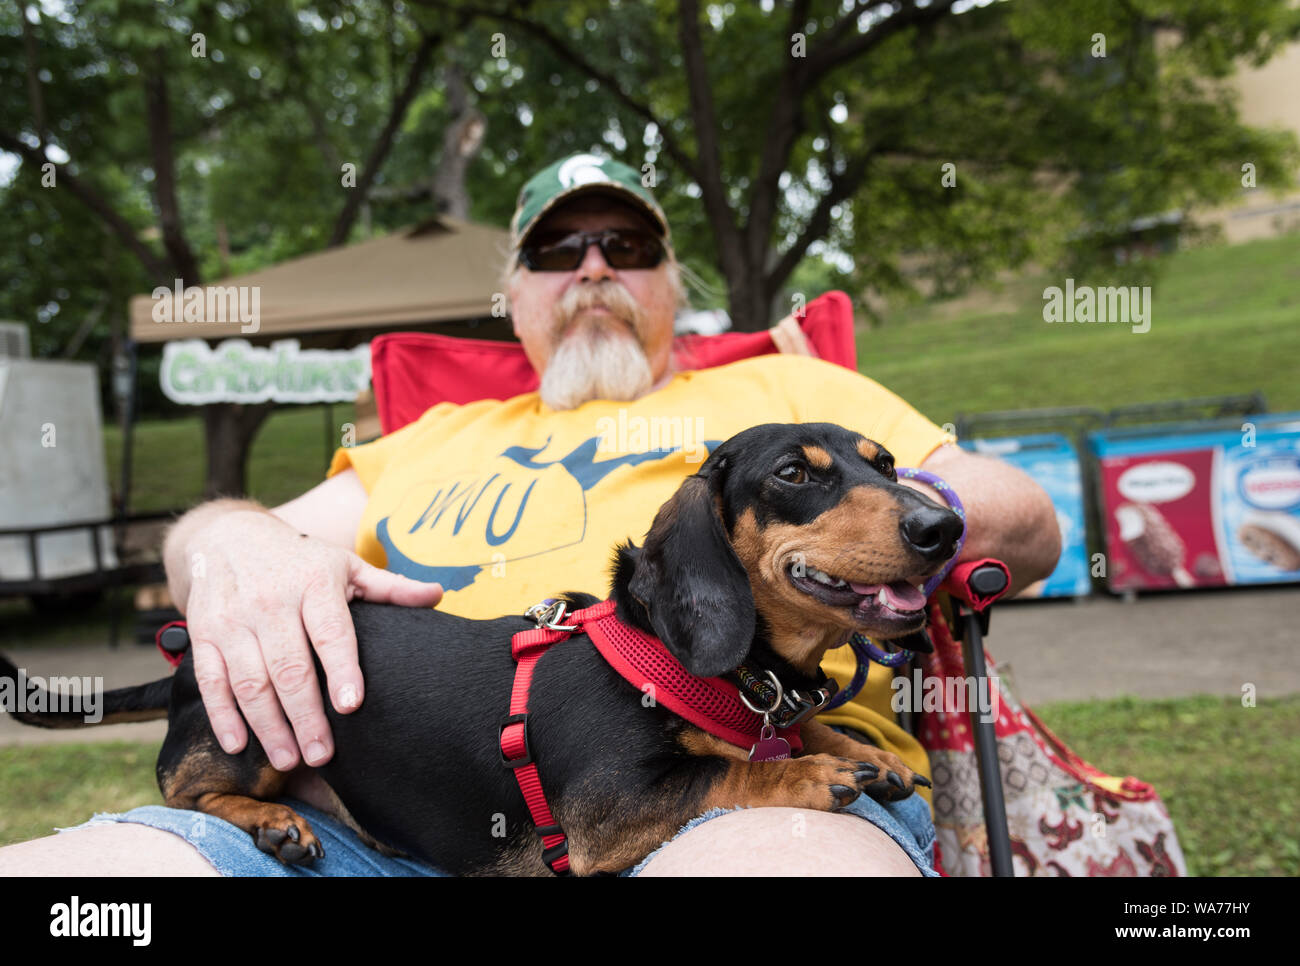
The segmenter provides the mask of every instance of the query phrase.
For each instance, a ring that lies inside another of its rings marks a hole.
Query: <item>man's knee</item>
[[[178,835],[140,824],[124,822],[92,826],[0,848],[0,876],[215,876],[220,874],[195,848]]]
[[[703,823],[669,843],[645,868],[641,875],[660,876],[695,875],[736,875],[917,876],[921,873],[904,851],[881,829],[857,816],[788,808],[765,807],[735,811]]]

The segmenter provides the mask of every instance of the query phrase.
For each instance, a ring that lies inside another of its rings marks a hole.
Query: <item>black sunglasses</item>
[[[635,229],[615,228],[594,232],[554,232],[542,234],[531,239],[520,250],[520,262],[532,271],[572,271],[580,265],[590,244],[597,243],[607,263],[613,268],[622,270],[655,268],[664,258],[664,248],[660,240],[651,233]]]

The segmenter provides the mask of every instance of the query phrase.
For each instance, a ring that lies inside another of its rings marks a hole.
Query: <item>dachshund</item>
[[[883,801],[905,797],[927,782],[897,757],[808,718],[799,725],[800,755],[749,761],[751,752],[675,714],[616,671],[582,630],[546,649],[533,669],[525,742],[567,849],[567,871],[548,853],[500,744],[516,666],[509,642],[535,623],[522,615],[475,621],[438,611],[354,601],[349,604],[368,693],[360,709],[343,716],[324,701],[337,749],[319,770],[338,816],[384,853],[406,855],[458,875],[615,873],[638,862],[694,817],[714,807],[783,806],[834,812],[864,794]],[[951,558],[962,530],[960,517],[898,482],[890,452],[876,442],[833,424],[766,424],[746,430],[722,443],[659,510],[640,548],[629,540],[615,548],[610,596],[619,622],[658,640],[691,676],[735,683],[742,671],[797,695],[823,694],[803,711],[818,711],[833,688],[818,668],[824,653],[857,632],[924,650],[925,599],[918,586]],[[169,727],[156,767],[165,805],[213,814],[246,830],[261,849],[288,863],[312,863],[323,851],[306,820],[277,799],[291,777],[274,769],[254,736],[241,753],[226,755],[211,731],[188,652],[170,678],[104,694],[102,722],[168,717]],[[62,728],[84,724],[68,711],[22,713],[26,723]],[[572,593],[561,599],[570,608],[590,607],[598,598]]]

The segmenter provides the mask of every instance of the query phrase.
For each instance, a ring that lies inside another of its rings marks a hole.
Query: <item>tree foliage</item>
[[[601,150],[652,172],[681,257],[708,289],[699,301],[727,306],[739,328],[758,328],[786,312],[792,294],[835,284],[859,295],[955,290],[1030,261],[1079,273],[1115,271],[1114,248],[1138,219],[1225,201],[1240,193],[1242,164],[1253,163],[1260,188],[1294,186],[1299,156],[1294,136],[1244,127],[1229,80],[1240,63],[1258,64],[1300,35],[1300,12],[1285,0],[1032,0],[980,4],[950,0],[769,0],[701,5],[695,0],[548,3],[495,0],[74,0],[47,6],[0,0],[0,201],[0,316],[33,321],[36,352],[101,358],[131,295],[179,277],[198,283],[416,222],[437,210],[440,173],[452,172],[475,219],[505,224],[521,184],[535,169],[570,151]],[[470,116],[486,134],[457,169],[448,144]],[[357,188],[343,187],[341,169],[356,166]],[[256,413],[242,415],[246,437],[256,430]],[[41,183],[46,162],[55,165],[55,185]]]

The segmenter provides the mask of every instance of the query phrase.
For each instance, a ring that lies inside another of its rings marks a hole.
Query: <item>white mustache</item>
[[[585,310],[604,308],[627,324],[638,343],[644,347],[643,326],[643,314],[639,305],[628,290],[620,283],[611,279],[596,282],[575,284],[567,290],[554,310],[552,333],[552,346],[557,348],[569,331],[574,319]]]

